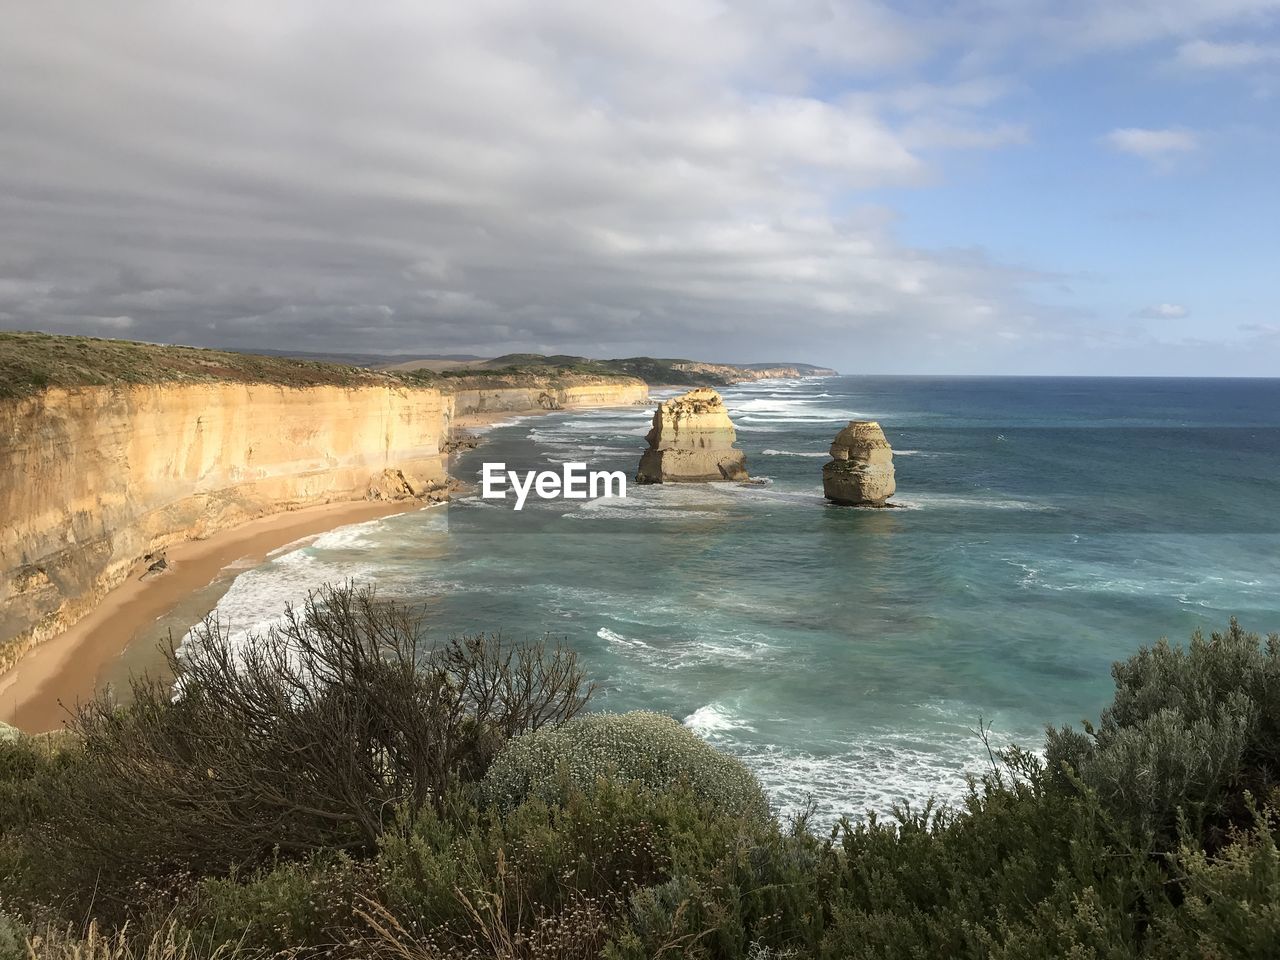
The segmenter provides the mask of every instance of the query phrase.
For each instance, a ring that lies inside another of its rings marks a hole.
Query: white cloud
[[[1132,316],[1143,319],[1180,319],[1189,316],[1190,312],[1187,307],[1176,303],[1165,302],[1148,306],[1134,312]]]
[[[66,2],[9,4],[0,42],[0,313],[6,324],[83,331],[125,322],[137,337],[320,349],[471,351],[548,347],[603,353],[664,349],[743,358],[846,347],[848,355],[897,357],[926,341],[981,356],[991,342],[1063,335],[1060,312],[1027,301],[1041,275],[993,262],[980,252],[921,249],[899,238],[893,211],[868,203],[866,191],[911,188],[945,179],[952,151],[1008,147],[1031,140],[1017,67],[1092,51],[1191,39],[1274,10],[1277,0],[1079,0],[960,0],[956,5],[892,4],[871,0],[661,0],[639,5],[580,0],[475,0],[463,3],[226,0],[207,4]],[[1155,159],[1188,154],[1198,141],[1189,131],[1123,130],[1108,138],[1120,150]]]
[[[1199,149],[1199,140],[1196,134],[1188,130],[1178,128],[1160,129],[1132,128],[1118,128],[1108,133],[1104,139],[1113,149],[1159,163],[1165,163],[1175,156],[1189,153]]]
[[[1202,40],[1194,40],[1182,44],[1178,47],[1175,58],[1178,65],[1199,69],[1231,69],[1251,67],[1270,62],[1280,61],[1280,46],[1266,46],[1251,42],[1217,42]]]
[[[1027,275],[984,260],[914,249],[895,238],[891,219],[862,212],[857,191],[926,183],[940,153],[1020,142],[1026,129],[991,113],[1003,93],[1000,81],[913,87],[895,99],[870,81],[865,96],[820,97],[813,90],[831,69],[846,75],[903,69],[930,53],[930,34],[874,1],[721,4],[712,0],[665,0],[638,6],[571,0],[485,0],[470,4],[303,2],[180,5],[142,1],[122,6],[86,3],[23,6],[0,39],[7,81],[0,89],[0,282],[0,309],[23,325],[83,331],[104,316],[129,315],[136,336],[334,349],[513,348],[540,343],[602,354],[657,347],[719,356],[753,343],[895,338],[916,329],[979,342],[986,331],[1035,325],[1021,291]]]

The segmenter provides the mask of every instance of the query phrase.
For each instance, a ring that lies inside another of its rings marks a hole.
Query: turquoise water
[[[794,811],[812,797],[824,817],[963,792],[963,772],[980,768],[985,753],[973,733],[980,716],[993,723],[997,740],[1039,746],[1044,725],[1094,716],[1109,698],[1109,664],[1164,635],[1177,639],[1223,625],[1233,613],[1250,629],[1280,630],[1280,381],[840,377],[750,384],[722,390],[753,474],[766,485],[629,486],[626,500],[530,501],[522,513],[471,495],[450,505],[337,530],[239,577],[218,607],[236,630],[260,628],[291,601],[325,580],[373,580],[383,594],[422,602],[437,636],[486,630],[517,638],[551,635],[573,646],[602,687],[599,708],[665,710],[757,770],[779,807]],[[651,408],[564,412],[496,426],[483,446],[454,464],[460,476],[477,476],[483,460],[505,461],[511,469],[545,469],[573,459],[634,474]],[[851,418],[878,418],[895,449],[900,510],[836,508],[822,500],[820,471],[830,439]]]

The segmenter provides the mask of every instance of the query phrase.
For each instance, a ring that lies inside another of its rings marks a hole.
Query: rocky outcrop
[[[896,488],[892,449],[877,421],[851,421],[835,438],[830,449],[832,460],[823,466],[823,485],[826,498],[838,504],[864,506],[884,506]]]
[[[0,402],[0,651],[0,670],[14,662],[27,648],[70,627],[149,555],[157,556],[170,544],[203,537],[260,516],[326,502],[424,496],[443,490],[447,477],[441,449],[450,403],[438,390],[391,385],[294,387],[275,384],[221,383],[54,388]]]
[[[647,436],[648,447],[641,457],[637,479],[638,483],[737,481],[748,479],[744,454],[733,447],[737,435],[720,395],[711,388],[697,388],[681,396],[661,403],[654,414],[653,425]]]

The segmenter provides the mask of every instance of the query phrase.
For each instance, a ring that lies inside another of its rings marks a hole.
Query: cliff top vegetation
[[[36,332],[0,332],[0,398],[26,397],[45,389],[168,383],[230,382],[271,384],[294,387],[396,384],[461,389],[471,385],[506,386],[555,386],[579,381],[580,375],[615,380],[626,375],[613,370],[565,369],[543,365],[524,367],[508,365],[496,369],[435,372],[425,371],[386,371],[324,361],[112,339],[53,335]]]
[[[453,369],[440,370],[435,376],[455,377],[506,375],[531,375],[553,371],[563,375],[615,377],[626,376],[639,378],[652,385],[721,386],[791,370],[801,375],[833,373],[829,369],[803,363],[747,364],[742,365],[711,363],[679,358],[658,358],[645,356],[600,360],[570,355],[549,355],[520,353],[504,355],[479,364],[473,363]],[[402,364],[397,367],[404,370],[407,365]]]

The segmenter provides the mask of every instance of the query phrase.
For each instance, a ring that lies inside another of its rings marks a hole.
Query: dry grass
[[[30,332],[0,332],[0,397],[26,396],[48,387],[74,387],[92,385],[125,385],[167,382],[198,382],[221,381],[279,384],[289,386],[335,385],[352,386],[397,383],[399,378],[383,373],[339,364],[129,341],[52,335]]]
[[[144,942],[133,941],[127,929],[112,933],[103,933],[94,921],[82,935],[71,929],[49,928],[27,941],[30,960],[232,960],[256,955],[239,949],[236,945],[223,945],[213,949],[200,949],[190,936],[171,923],[159,930]]]

